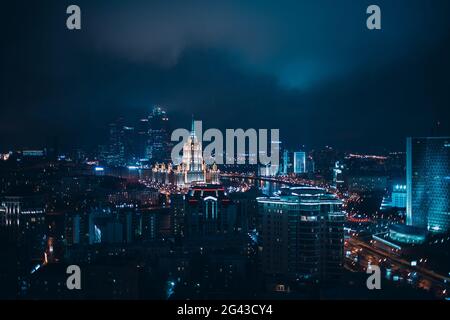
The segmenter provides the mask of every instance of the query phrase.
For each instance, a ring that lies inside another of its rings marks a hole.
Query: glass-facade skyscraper
[[[407,138],[407,224],[418,227],[424,228],[433,233],[443,233],[450,230],[450,137],[422,137],[420,138]]]
[[[152,113],[149,117],[149,139],[147,149],[147,156],[153,163],[160,162],[166,162],[170,160],[170,152],[171,148],[170,143],[169,120],[166,111],[159,106],[154,106]]]
[[[306,153],[304,152],[294,152],[294,173],[305,173],[306,171]]]

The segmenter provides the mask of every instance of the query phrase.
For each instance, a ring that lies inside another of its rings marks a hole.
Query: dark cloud
[[[280,128],[282,136],[289,145],[309,145],[330,144],[349,149],[402,148],[405,136],[415,134],[429,134],[437,121],[441,121],[441,130],[448,134],[449,104],[448,82],[450,49],[449,40],[449,1],[377,1],[382,9],[383,31],[370,32],[365,27],[367,1],[226,1],[76,1],[82,7],[83,29],[77,32],[68,31],[65,27],[67,1],[19,2],[7,5],[3,19],[0,127],[0,149],[26,145],[40,145],[57,134],[66,146],[100,143],[104,137],[106,124],[116,116],[124,115],[130,122],[145,114],[154,103],[167,105],[175,127],[186,126],[192,113],[203,120],[206,127]]]

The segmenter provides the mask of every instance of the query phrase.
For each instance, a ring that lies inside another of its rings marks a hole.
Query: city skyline
[[[62,155],[72,154],[78,150],[81,150],[91,155],[96,155],[99,151],[99,147],[109,143],[111,126],[119,126],[126,130],[133,131],[133,135],[138,135],[142,125],[142,121],[147,121],[152,117],[152,113],[155,108],[162,108],[171,124],[167,128],[167,132],[169,136],[176,129],[184,129],[189,130],[191,121],[193,114],[187,115],[180,120],[181,125],[179,128],[173,129],[173,119],[165,106],[157,104],[149,108],[148,114],[143,113],[143,116],[137,116],[131,120],[123,116],[111,117],[111,121],[105,122],[103,127],[97,130],[97,137],[86,144],[78,144],[68,145],[60,136],[49,136],[39,143],[26,143],[14,145],[7,147],[3,146],[2,153],[41,150],[48,150],[54,148],[56,144]],[[406,153],[405,141],[411,137],[445,137],[448,135],[436,133],[443,132],[438,126],[433,126],[429,128],[432,134],[426,135],[410,136],[398,137],[396,143],[399,146],[382,146],[378,147],[368,146],[353,148],[348,145],[334,145],[325,142],[321,144],[308,143],[304,140],[298,138],[295,142],[292,140],[284,139],[282,128],[280,131],[280,141],[282,148],[289,150],[306,151],[311,151],[332,148],[339,152],[347,154],[353,154],[357,153],[377,156],[378,155],[382,156],[397,152]],[[227,127],[221,128],[211,128],[222,131],[243,129],[244,131],[255,128],[243,127],[231,128]],[[204,121],[196,117],[196,121]],[[148,130],[151,130],[152,126],[148,125]],[[132,139],[140,139],[137,136]],[[210,127],[205,127],[205,131]]]
[[[154,313],[170,316],[280,315],[287,305],[298,309],[300,300],[450,300],[450,25],[448,0],[316,0],[251,1],[119,0],[40,0],[25,4],[16,1],[3,4],[0,92],[0,300],[158,300]]]

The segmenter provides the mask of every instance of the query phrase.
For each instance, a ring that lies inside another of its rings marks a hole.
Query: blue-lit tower
[[[423,138],[407,138],[407,224],[412,226],[424,228],[433,233],[444,233],[450,231],[450,137],[425,137]]]

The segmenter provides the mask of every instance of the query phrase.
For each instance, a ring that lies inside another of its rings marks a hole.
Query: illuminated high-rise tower
[[[183,146],[183,153],[181,158],[177,160],[175,165],[171,163],[167,165],[163,163],[156,163],[152,170],[152,179],[161,183],[172,183],[181,186],[189,186],[193,184],[203,183],[214,184],[219,184],[220,171],[215,163],[211,166],[207,166],[203,158],[203,152],[201,140],[196,134],[194,118],[192,121],[192,125],[190,134]]]
[[[407,138],[407,224],[412,226],[424,228],[433,233],[444,233],[450,230],[450,137],[427,137],[423,138]]]
[[[145,158],[148,156],[147,153],[147,146],[149,139],[149,122],[148,118],[143,118],[139,120],[139,122],[136,133],[137,133],[136,140],[136,145],[137,153],[140,158]]]
[[[191,133],[188,141],[184,144],[183,149],[183,154],[182,161],[181,165],[184,176],[184,183],[189,184],[193,182],[205,182],[205,167],[203,159],[202,150],[202,145],[197,136],[195,130],[194,119],[192,119]]]
[[[119,118],[118,120],[114,122],[109,125],[109,151],[107,161],[108,165],[113,166],[121,166],[125,165],[126,160],[125,159],[125,143],[123,119]]]
[[[195,131],[194,120],[192,119],[191,133],[188,141],[183,147],[183,152],[182,163],[188,171],[202,171],[203,162],[202,149],[202,144],[198,139]]]
[[[169,119],[167,114],[165,110],[159,106],[154,106],[152,113],[149,117],[148,143],[146,152],[146,156],[153,162],[168,162],[170,159],[170,140],[169,123]]]
[[[307,153],[299,151],[301,152],[294,152],[294,173],[298,174],[301,173],[305,173],[306,171],[306,154]]]

